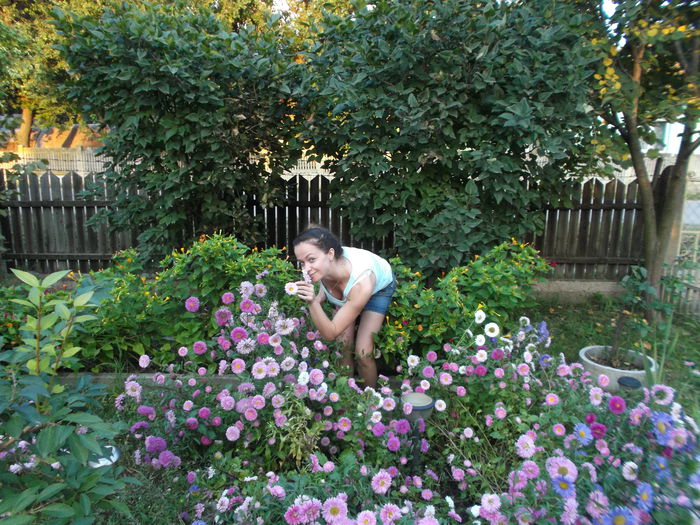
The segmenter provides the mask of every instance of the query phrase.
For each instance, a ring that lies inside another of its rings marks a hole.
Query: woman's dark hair
[[[342,255],[343,249],[339,240],[333,233],[322,227],[310,227],[297,236],[292,243],[294,247],[303,242],[310,242],[325,252],[328,252],[331,248],[334,250],[336,258]]]

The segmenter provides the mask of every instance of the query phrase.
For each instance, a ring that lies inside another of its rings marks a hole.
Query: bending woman
[[[342,341],[344,349],[341,363],[352,375],[354,368],[353,349],[358,362],[359,374],[366,386],[376,387],[377,369],[374,357],[374,344],[373,335],[380,330],[396,286],[391,267],[386,260],[367,250],[341,246],[337,237],[326,229],[314,227],[306,230],[293,241],[294,253],[312,283],[297,282],[298,296],[307,302],[312,320],[324,339]],[[338,308],[330,319],[323,310],[322,304],[326,299]],[[319,290],[316,294],[314,283],[319,283]]]

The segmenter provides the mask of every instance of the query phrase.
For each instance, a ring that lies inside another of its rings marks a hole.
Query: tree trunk
[[[16,134],[18,145],[25,147],[29,147],[30,143],[31,133],[34,117],[34,110],[23,106],[22,111],[22,122]]]

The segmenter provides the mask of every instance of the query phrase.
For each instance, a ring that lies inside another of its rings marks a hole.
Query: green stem
[[[41,370],[40,367],[41,336],[41,327],[42,305],[43,291],[40,287],[37,309],[37,314],[35,330],[35,357],[36,375],[38,376]]]

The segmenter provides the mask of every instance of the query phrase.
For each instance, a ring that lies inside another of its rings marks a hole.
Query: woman
[[[303,232],[293,241],[294,253],[311,282],[297,282],[297,295],[308,303],[311,317],[316,327],[324,339],[342,341],[344,348],[341,364],[352,374],[354,368],[353,347],[357,358],[359,373],[366,386],[376,387],[377,371],[374,355],[374,344],[373,335],[380,330],[396,286],[391,267],[386,260],[366,250],[341,246],[337,237],[326,229],[314,227]],[[337,307],[331,320],[321,306],[326,299]],[[314,283],[321,284],[316,294]]]

